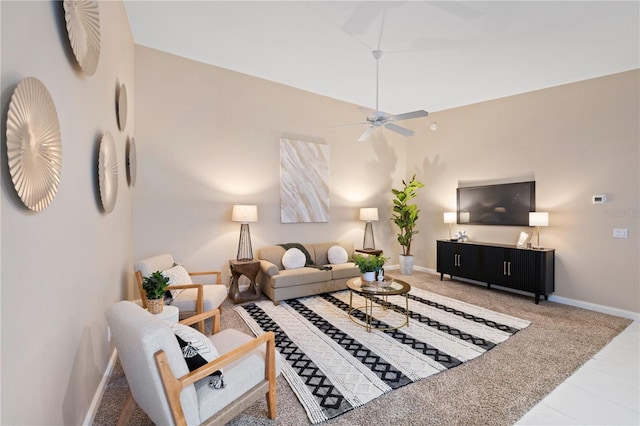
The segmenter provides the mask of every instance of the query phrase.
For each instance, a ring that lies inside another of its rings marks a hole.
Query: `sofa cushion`
[[[275,245],[271,246],[267,246],[259,249],[258,254],[258,258],[269,262],[275,265],[279,270],[283,270],[284,266],[282,264],[282,258],[286,251],[283,247]]]
[[[289,270],[292,269],[298,269],[304,267],[306,262],[306,256],[300,249],[294,248],[289,248],[284,254],[282,258],[282,263],[285,269]]]
[[[327,254],[329,263],[333,265],[346,263],[348,260],[348,253],[343,247],[338,245],[333,245],[335,246],[330,247]]]
[[[283,270],[277,275],[270,277],[269,282],[273,287],[286,287],[321,282],[330,281],[332,278],[332,271],[328,270],[321,270],[310,267],[304,267],[299,269]]]
[[[338,279],[353,278],[361,275],[358,267],[355,263],[351,262],[346,262],[348,263],[336,264],[332,265],[332,277],[334,280]]]

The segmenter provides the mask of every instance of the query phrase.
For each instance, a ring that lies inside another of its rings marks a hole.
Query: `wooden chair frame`
[[[197,289],[196,307],[196,315],[202,314],[204,311],[204,295],[203,284],[195,284],[187,284],[171,285],[167,287],[167,290],[175,290],[195,288]],[[147,307],[147,300],[146,293],[143,288],[143,277],[140,271],[135,272],[139,292],[141,297],[142,305],[146,310]],[[202,272],[189,272],[190,277],[191,276],[216,275],[216,285],[222,285],[221,272],[219,271],[204,271]],[[199,331],[203,333],[205,332],[204,325],[204,321],[200,321],[198,324]]]
[[[174,422],[178,426],[186,426],[186,422],[180,401],[180,394],[184,388],[206,377],[212,373],[247,355],[266,342],[265,371],[265,379],[236,400],[202,423],[206,425],[227,423],[259,398],[266,394],[268,417],[272,420],[276,418],[276,366],[275,335],[271,331],[261,335],[182,377],[176,378],[171,369],[165,352],[161,350],[157,351],[154,355]],[[179,321],[183,324],[190,325],[203,321],[209,317],[213,318],[212,333],[217,333],[220,328],[220,311],[217,309]],[[136,406],[131,393],[118,420],[118,425],[126,425]]]

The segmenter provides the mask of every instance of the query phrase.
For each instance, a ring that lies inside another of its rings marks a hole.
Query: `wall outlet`
[[[628,238],[628,229],[624,228],[614,228],[613,231],[613,238],[619,238],[624,239]]]

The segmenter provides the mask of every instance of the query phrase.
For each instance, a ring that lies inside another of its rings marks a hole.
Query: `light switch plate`
[[[602,194],[598,195],[592,195],[592,204],[605,204],[607,200],[606,201],[606,196],[605,194]]]
[[[613,231],[613,238],[620,238],[624,239],[628,238],[628,229],[624,228],[614,228]]]

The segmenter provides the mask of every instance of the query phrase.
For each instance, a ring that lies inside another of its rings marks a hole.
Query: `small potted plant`
[[[380,273],[381,270],[384,264],[387,259],[382,254],[376,255],[371,255],[365,256],[358,254],[353,257],[354,262],[359,268],[360,272],[363,274],[362,279],[364,281],[373,282],[376,278],[376,273]]]
[[[147,302],[147,307],[150,313],[157,314],[163,312],[165,291],[169,285],[169,278],[164,276],[161,271],[157,271],[148,276],[143,278],[143,289],[145,290]]]

